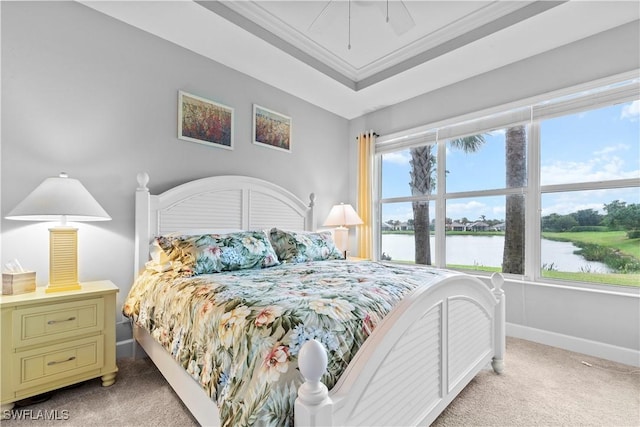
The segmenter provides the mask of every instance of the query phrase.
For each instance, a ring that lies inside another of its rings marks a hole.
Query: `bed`
[[[341,425],[429,425],[479,372],[490,364],[497,374],[504,369],[505,335],[505,302],[501,275],[492,276],[492,290],[476,278],[461,273],[423,267],[409,267],[370,261],[350,261],[327,255],[333,249],[323,247],[323,257],[293,261],[272,234],[299,239],[326,238],[326,233],[315,233],[314,194],[305,202],[279,185],[247,176],[218,176],[191,181],[157,195],[149,194],[147,173],[139,173],[135,201],[135,272],[137,279],[125,304],[124,312],[134,320],[134,337],[201,425]],[[241,233],[245,243],[249,232],[252,248],[272,241],[277,260],[270,254],[251,265],[257,268],[221,272],[219,260],[213,275],[204,262],[149,262],[155,258],[153,243],[184,261],[183,253],[191,253],[195,240],[201,246],[202,238],[227,239]],[[182,316],[202,330],[203,320],[193,321],[204,311],[217,326],[208,334],[223,347],[219,348],[189,338],[206,335],[187,330],[175,320]],[[258,367],[248,379],[235,381],[238,403],[220,400],[228,394],[230,378],[254,365]],[[186,293],[200,296],[208,292],[223,311],[217,314],[209,312],[210,303],[191,303]],[[259,378],[281,383],[275,391],[256,391],[251,384]],[[249,325],[258,336],[245,337],[245,331],[231,328],[238,324]],[[203,359],[227,364],[228,368],[201,365]],[[267,288],[287,292],[286,297],[268,295]],[[253,298],[259,294],[271,300],[262,304]],[[151,299],[165,293],[170,303]],[[311,314],[294,311],[304,304]],[[252,353],[258,353],[263,363],[252,361]],[[268,401],[269,409],[253,408]],[[370,305],[356,306],[358,298]],[[172,311],[160,321],[160,312]],[[373,313],[380,307],[384,315]]]

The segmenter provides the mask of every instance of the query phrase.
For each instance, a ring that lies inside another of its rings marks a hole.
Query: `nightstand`
[[[366,261],[370,260],[368,258],[364,258],[358,257],[348,256],[345,260],[357,262],[362,261]]]
[[[45,293],[45,287],[37,287],[35,292],[16,295],[0,295],[1,324],[0,401],[3,410],[11,409],[15,401],[101,376],[103,386],[111,386],[115,381],[117,370],[115,359],[115,323],[117,287],[110,281],[81,282],[81,290]]]

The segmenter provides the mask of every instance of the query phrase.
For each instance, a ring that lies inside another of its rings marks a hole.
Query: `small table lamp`
[[[363,222],[350,204],[341,203],[340,205],[334,205],[323,225],[326,226],[337,226],[334,233],[334,240],[337,248],[344,254],[345,258],[348,246],[348,230],[347,226],[363,224]]]
[[[31,221],[60,221],[60,225],[49,229],[50,233],[50,243],[49,284],[45,292],[76,290],[81,289],[78,279],[77,244],[77,228],[73,228],[66,225],[67,221],[104,221],[112,219],[78,180],[69,178],[66,173],[62,173],[57,177],[47,178],[7,215],[5,219]]]

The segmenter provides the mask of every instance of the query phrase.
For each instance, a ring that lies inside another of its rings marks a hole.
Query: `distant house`
[[[489,229],[489,225],[487,223],[479,221],[480,222],[476,222],[467,225],[467,230],[470,231],[486,231]]]
[[[449,231],[466,231],[466,225],[458,222],[454,222],[450,224],[446,224],[446,229]]]
[[[399,226],[399,230],[406,231],[410,231],[414,230],[414,227],[407,222],[401,222]]]
[[[495,231],[505,231],[506,225],[504,222],[502,223],[496,224],[491,227],[490,230]]]

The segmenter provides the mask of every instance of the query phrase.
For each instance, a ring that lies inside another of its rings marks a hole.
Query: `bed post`
[[[150,217],[150,194],[147,185],[149,181],[148,173],[141,172],[136,175],[138,185],[135,196],[135,237],[134,242],[135,246],[134,263],[134,278],[137,277],[143,267],[149,258]]]
[[[299,426],[328,426],[332,425],[332,407],[333,403],[328,394],[328,389],[320,380],[323,374],[326,372],[328,360],[326,351],[323,345],[316,340],[309,340],[301,347],[298,357],[298,366],[305,380],[298,390],[298,396],[295,401],[294,418],[294,425]]]
[[[504,370],[504,358],[506,347],[506,340],[505,336],[506,332],[506,327],[505,294],[502,288],[504,281],[502,274],[498,273],[494,273],[491,277],[491,281],[493,285],[492,291],[497,302],[495,309],[495,329],[494,333],[495,339],[495,343],[494,356],[492,362],[492,367],[497,374],[501,374]]]
[[[306,231],[315,231],[316,229],[314,210],[315,202],[315,197],[316,197],[314,193],[310,193],[309,198],[309,202],[308,206],[309,210],[307,217],[308,222],[310,223],[306,225]]]

